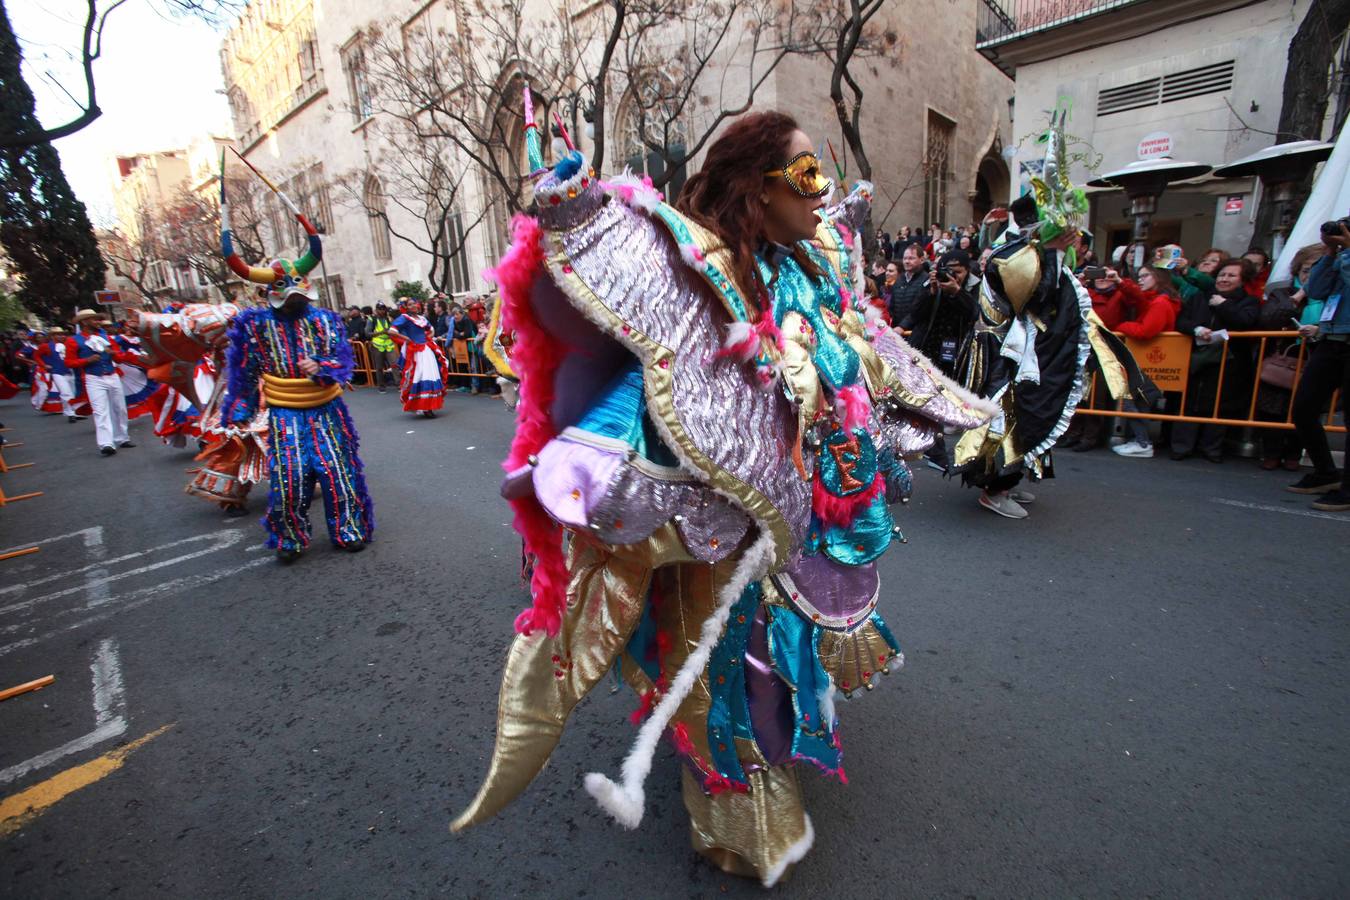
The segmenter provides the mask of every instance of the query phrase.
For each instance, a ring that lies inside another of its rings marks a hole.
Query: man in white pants
[[[78,330],[76,336],[68,342],[65,361],[69,366],[83,370],[86,388],[95,423],[97,441],[102,455],[109,456],[115,454],[118,447],[125,448],[135,447],[128,437],[128,414],[121,381],[115,369],[115,361],[136,362],[139,358],[119,350],[103,329],[104,317],[95,310],[86,309],[78,311],[74,320]]]

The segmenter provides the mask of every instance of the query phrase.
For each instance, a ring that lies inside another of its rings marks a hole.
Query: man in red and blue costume
[[[268,511],[262,520],[268,543],[282,563],[292,563],[310,543],[309,509],[317,487],[323,495],[329,537],[335,546],[357,553],[373,538],[374,516],[358,452],[359,437],[341,394],[355,367],[346,329],[338,315],[310,304],[318,294],[305,277],[318,263],[323,249],[316,228],[281,194],[308,235],[309,251],[297,261],[278,259],[266,267],[248,266],[233,249],[227,206],[222,205],[222,251],[231,269],[251,282],[268,285],[267,305],[242,310],[231,325],[226,360],[226,391],[222,404],[222,422],[242,425],[255,417],[261,402],[266,405],[270,429],[267,458],[269,481]]]

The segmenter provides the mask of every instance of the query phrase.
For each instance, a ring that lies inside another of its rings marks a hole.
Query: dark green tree
[[[77,307],[92,305],[94,291],[104,288],[105,266],[84,204],[76,198],[63,173],[58,154],[49,142],[39,142],[26,146],[0,147],[0,242],[21,282],[17,295],[27,308],[47,319],[67,318]],[[0,0],[0,135],[19,135],[42,132],[35,113],[34,97],[21,72],[22,56],[4,5]]]

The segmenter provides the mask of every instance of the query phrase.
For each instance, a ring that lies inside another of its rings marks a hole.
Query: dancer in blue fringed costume
[[[247,266],[233,249],[227,208],[222,198],[222,250],[231,269],[251,282],[268,285],[268,306],[243,310],[231,325],[222,422],[247,424],[265,401],[270,427],[267,460],[269,479],[268,510],[262,521],[267,534],[267,547],[275,549],[281,563],[292,563],[310,543],[309,509],[317,487],[323,496],[329,537],[336,546],[355,553],[373,538],[374,517],[358,454],[359,436],[340,394],[353,372],[353,356],[344,325],[334,312],[310,306],[318,294],[304,276],[317,265],[323,251],[317,231],[283,194],[278,193],[308,234],[309,251],[298,260],[274,260],[268,268]]]

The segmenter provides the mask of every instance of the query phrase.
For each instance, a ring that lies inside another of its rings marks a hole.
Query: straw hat
[[[106,317],[103,313],[90,309],[81,309],[74,315],[73,320],[76,325],[91,319],[99,321],[106,321]]]

